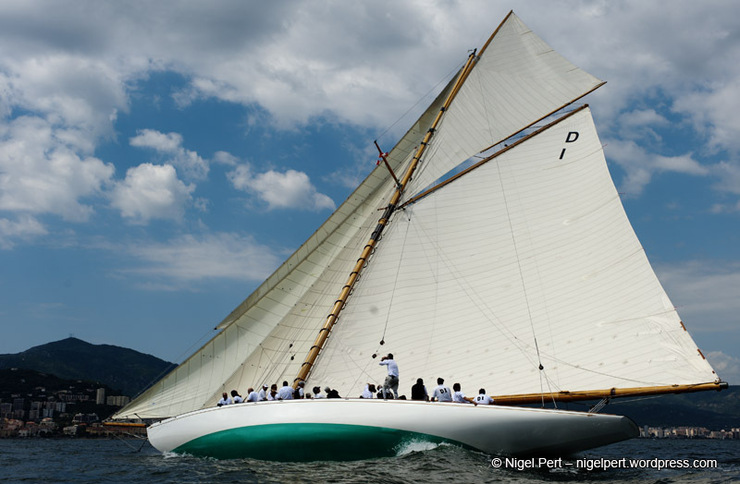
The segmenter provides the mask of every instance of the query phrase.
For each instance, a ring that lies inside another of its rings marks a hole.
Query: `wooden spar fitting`
[[[719,391],[728,388],[728,382],[713,382],[707,383],[661,386],[640,387],[584,391],[565,391],[548,393],[507,395],[493,396],[494,404],[503,405],[516,405],[549,402],[569,402],[635,396],[658,395],[676,393],[687,393],[705,391]]]
[[[469,75],[477,60],[476,51],[472,51],[456,82],[418,148],[409,166],[393,194],[390,201],[359,258],[325,322],[293,382],[293,389],[297,388],[298,382],[306,380],[334,325],[359,275],[373,250],[392,214],[395,210],[402,194],[421,158],[443,115],[448,108]]]
[[[387,153],[383,152],[375,139],[374,143],[379,152],[379,156],[378,165],[382,161],[385,165],[395,182],[397,187],[400,187],[400,183],[387,160]]]

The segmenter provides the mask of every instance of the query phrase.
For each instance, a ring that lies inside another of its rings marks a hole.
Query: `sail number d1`
[[[579,132],[575,131],[569,131],[567,135],[565,141],[565,143],[570,143],[574,142],[578,139],[579,135]],[[560,155],[559,159],[562,160],[564,157],[567,148],[563,148]]]

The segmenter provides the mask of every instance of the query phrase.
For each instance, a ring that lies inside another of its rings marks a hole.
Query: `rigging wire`
[[[504,187],[500,163],[495,163],[499,184],[500,191],[503,201],[504,208],[507,216],[507,220],[513,248],[517,265],[526,306],[532,332],[532,336],[538,362],[538,367],[540,371],[540,384],[543,401],[542,404],[544,407],[544,389],[542,383],[542,374],[544,370],[542,362],[530,305],[528,292],[525,282],[523,270],[519,254],[518,244],[514,235],[514,231],[509,204]]]
[[[406,230],[404,234],[403,241],[400,252],[399,259],[388,306],[386,313],[386,316],[380,344],[384,344],[393,303],[393,301],[397,286],[400,273],[401,264],[403,260],[411,219],[410,214],[406,215],[404,212],[403,216],[406,216],[409,223],[406,226]],[[376,354],[379,350],[379,346],[376,351]],[[402,216],[400,213],[398,216]]]
[[[375,138],[379,140],[399,123],[403,119],[434,92],[439,92],[439,86],[451,79],[453,75],[461,69],[468,60],[461,62],[438,81],[409,108],[379,135]]]
[[[530,355],[531,345],[523,341],[515,334],[496,316],[496,312],[487,304],[485,299],[472,287],[466,283],[466,279],[459,274],[452,262],[436,242],[431,242],[431,246],[438,257],[437,260],[441,261],[446,269],[453,275],[455,281],[465,294],[470,302],[474,304],[480,313],[512,344],[518,348],[523,356],[529,361],[532,366],[536,364]],[[417,230],[423,235],[425,240],[433,241],[428,231],[417,219],[416,224]]]

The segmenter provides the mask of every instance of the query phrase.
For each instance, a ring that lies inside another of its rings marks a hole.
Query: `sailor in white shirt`
[[[267,394],[268,386],[267,384],[263,384],[261,389],[258,393],[259,401],[262,401],[267,400]]]
[[[314,399],[319,399],[326,398],[326,395],[321,393],[321,388],[317,386],[316,386],[312,388],[313,396]]]
[[[397,363],[393,360],[393,356],[390,352],[387,356],[382,357],[379,364],[387,366],[388,373],[383,386],[384,399],[390,389],[393,393],[395,399],[398,399],[399,370]]]
[[[366,384],[365,388],[362,393],[361,398],[366,399],[372,399],[376,391],[375,385],[373,384],[367,383],[369,384]]]
[[[289,386],[287,381],[284,381],[282,387],[278,390],[277,397],[278,400],[288,400],[293,399],[293,389]]]
[[[458,382],[453,385],[453,394],[452,401],[458,403],[472,403],[477,406],[477,402],[471,397],[466,397],[461,390],[461,386]]]
[[[452,402],[452,393],[448,387],[444,385],[444,378],[438,378],[437,380],[438,386],[434,389],[432,397],[432,401],[445,402]]]
[[[233,403],[231,398],[230,398],[226,392],[223,392],[222,397],[217,404],[217,406],[221,406],[228,405]]]
[[[248,391],[248,396],[246,400],[246,402],[256,402],[260,401],[260,397],[258,392],[256,392],[253,388],[249,388]]]
[[[493,404],[494,400],[490,397],[486,395],[486,392],[484,388],[479,389],[479,393],[474,399],[476,403],[486,405]]]
[[[234,404],[235,403],[243,403],[244,400],[243,399],[235,389],[231,391],[231,396]]]

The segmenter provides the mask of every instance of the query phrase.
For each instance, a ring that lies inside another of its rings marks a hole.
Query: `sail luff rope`
[[[328,337],[329,333],[336,322],[356,281],[359,276],[390,218],[397,207],[403,192],[411,178],[421,158],[441,119],[470,73],[477,59],[475,50],[469,57],[459,77],[426,134],[401,181],[400,186],[396,188],[386,209],[356,263],[349,277],[317,337],[298,373],[292,386],[297,387],[299,381],[305,381]]]

